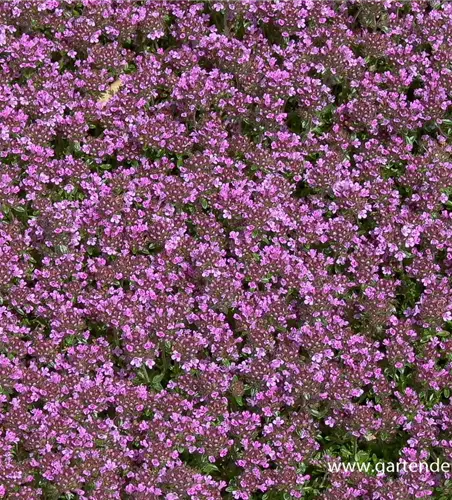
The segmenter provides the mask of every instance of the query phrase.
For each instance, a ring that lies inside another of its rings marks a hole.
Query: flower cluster
[[[176,1],[154,0],[7,0],[0,7],[0,498],[107,500],[333,499],[402,500],[429,497],[452,499],[452,476],[448,473],[376,473],[377,462],[452,462],[450,387],[452,382],[452,48],[452,3],[447,1],[307,0]],[[331,463],[370,462],[370,472],[331,471]]]

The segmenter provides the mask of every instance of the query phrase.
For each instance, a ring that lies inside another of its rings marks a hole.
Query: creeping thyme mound
[[[0,2],[0,498],[70,500],[240,499],[407,500],[426,497],[452,499],[451,471],[380,471],[381,464],[452,463],[452,411],[450,406],[452,327],[452,94],[452,2],[299,0],[255,1],[8,0]],[[345,470],[346,465],[363,464],[367,469]]]

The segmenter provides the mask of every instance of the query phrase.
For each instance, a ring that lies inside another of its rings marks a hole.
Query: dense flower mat
[[[0,497],[10,499],[291,499],[377,499],[452,498],[450,475],[430,471],[378,474],[377,463],[452,462],[451,418],[452,214],[451,112],[452,8],[451,2],[257,1],[214,2],[95,0],[9,0],[0,3],[0,242]],[[346,472],[339,467],[353,463],[369,464],[369,471]]]

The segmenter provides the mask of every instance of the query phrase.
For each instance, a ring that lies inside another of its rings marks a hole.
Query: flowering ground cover
[[[408,500],[418,498],[452,499],[451,472],[411,471],[378,473],[379,463],[452,463],[451,413],[452,249],[451,75],[452,6],[450,2],[259,0],[220,2],[93,0],[9,0],[0,3],[0,493],[2,499],[169,499],[321,499]],[[342,464],[367,464],[368,471],[346,471]]]

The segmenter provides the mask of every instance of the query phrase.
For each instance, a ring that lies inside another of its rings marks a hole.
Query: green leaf
[[[69,249],[68,248],[66,245],[58,245],[57,247],[59,255],[67,254]]]
[[[217,466],[211,463],[209,463],[205,465],[201,469],[203,473],[209,474],[213,472],[219,472],[219,470]]]
[[[152,380],[151,384],[153,388],[159,391],[163,390],[163,385],[162,387],[161,383],[165,375],[164,373],[160,373],[160,374],[154,376]]]

